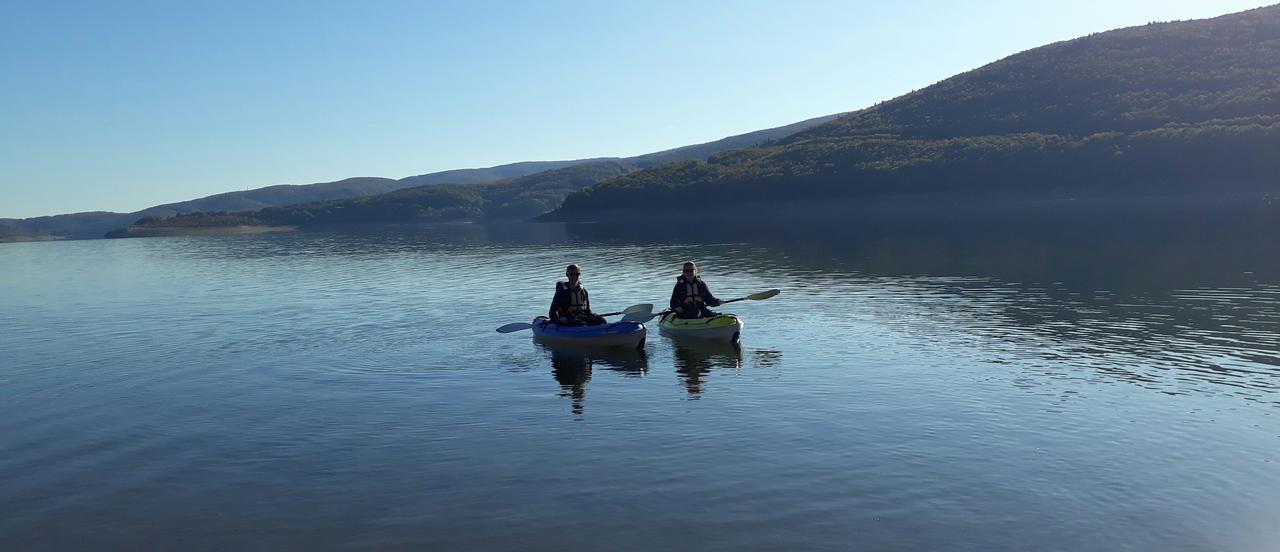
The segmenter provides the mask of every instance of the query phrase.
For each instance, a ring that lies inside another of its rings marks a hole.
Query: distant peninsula
[[[195,213],[173,217],[150,217],[138,220],[133,225],[108,232],[105,238],[155,237],[188,235],[230,235],[293,231],[296,227],[284,225],[272,225],[250,214],[234,214],[222,212]]]

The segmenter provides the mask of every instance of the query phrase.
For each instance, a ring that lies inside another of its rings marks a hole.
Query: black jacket
[[[674,310],[678,307],[685,306],[684,301],[688,295],[687,282],[682,274],[677,280],[671,296],[669,308]],[[721,305],[721,301],[710,293],[705,283],[699,278],[695,278],[698,294],[705,306],[713,307]],[[704,305],[694,305],[701,308]]]
[[[569,287],[568,282],[557,282],[555,294],[551,305],[549,311],[548,317],[553,321],[562,318],[572,317],[571,308],[573,296],[573,292]],[[576,314],[591,314],[588,295],[585,286],[578,285],[578,289],[581,295],[581,307]]]

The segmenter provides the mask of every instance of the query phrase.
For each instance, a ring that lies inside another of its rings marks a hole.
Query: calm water
[[[803,232],[786,228],[718,235],[550,225],[409,227],[217,238],[169,238],[0,245],[0,549],[256,549],[799,550],[1277,550],[1280,541],[1280,253],[1265,220],[1263,226],[1139,226],[1126,232],[890,231]],[[499,335],[492,328],[543,314],[564,264],[579,261],[598,312],[666,299],[680,260],[697,258],[713,291],[725,298],[780,287],[777,299],[732,305],[748,321],[741,347],[686,347],[652,333],[644,352],[592,355],[542,348],[524,334]]]

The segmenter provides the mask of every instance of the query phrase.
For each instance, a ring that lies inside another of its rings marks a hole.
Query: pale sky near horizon
[[[132,212],[152,205],[277,184],[304,184],[360,176],[393,177],[522,161],[634,155],[702,142],[874,104],[1029,48],[1105,30],[1157,21],[1211,17],[1268,4],[1251,0],[1080,0],[1068,2],[997,0],[985,2],[910,0],[871,3],[828,1],[760,2],[414,2],[24,2],[0,0],[0,217],[22,217],[95,210]]]

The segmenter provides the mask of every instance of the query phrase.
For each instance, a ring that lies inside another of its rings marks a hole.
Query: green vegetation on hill
[[[265,224],[262,220],[250,213],[202,212],[170,217],[145,217],[135,222],[132,226],[146,228],[204,228],[234,226],[252,226]]]
[[[371,196],[234,213],[199,213],[168,217],[150,217],[137,220],[131,228],[112,231],[108,235],[114,237],[140,236],[139,229],[175,229],[229,226],[297,226],[352,223],[421,221],[432,222],[510,220],[527,219],[555,208],[567,194],[635,170],[636,164],[616,160],[583,164],[483,185],[428,185]]]
[[[200,212],[231,212],[257,210],[267,207],[325,200],[344,199],[388,192],[402,187],[394,179],[370,177],[358,177],[332,182],[302,185],[278,185],[250,190],[224,193],[188,201],[161,205],[147,209],[147,214],[153,216],[167,216]]]
[[[946,194],[956,197],[1070,198],[1085,195],[1143,196],[1172,193],[1280,190],[1280,5],[1207,20],[1156,24],[1101,33],[1024,52],[907,95],[757,147],[727,151],[702,162],[674,163],[629,174],[569,196],[560,210],[545,217],[550,220],[593,220],[602,212],[645,208],[679,209],[714,202],[750,202],[831,197],[857,198]]]
[[[369,197],[265,209],[258,212],[257,217],[274,225],[304,225],[363,222],[426,221],[466,221],[526,219],[555,208],[567,194],[635,170],[635,164],[618,161],[606,161],[582,164],[482,185],[436,185],[422,186]]]
[[[592,162],[607,161],[612,159],[601,158],[554,161],[533,161],[513,163],[486,168],[449,170],[403,178],[398,181],[398,188],[406,188],[438,184],[482,184],[544,172]]]
[[[400,221],[411,220],[424,220],[443,221],[466,220],[480,214],[483,203],[483,199],[477,187],[442,184],[405,189],[381,195],[345,200],[314,203],[260,210],[255,216],[273,225],[291,225],[362,222],[373,220]]]
[[[288,208],[272,211],[275,216],[320,222],[324,221],[373,222],[383,215],[395,216],[397,220],[482,219],[527,218],[558,206],[566,193],[599,181],[600,167],[626,167],[621,173],[612,168],[603,169],[608,177],[674,160],[701,159],[720,151],[763,143],[830,120],[836,116],[827,116],[729,137],[714,141],[622,159],[612,158],[522,162],[483,168],[450,170],[393,180],[384,178],[351,178],[334,182],[303,185],[283,185],[220,194],[183,202],[166,204],[131,213],[81,213],[24,219],[0,219],[27,234],[79,238],[96,238],[113,228],[119,229],[138,219],[149,217],[168,219],[199,212],[245,212],[276,207],[292,207],[307,204],[305,209]],[[411,192],[382,200],[346,204],[345,200],[387,193],[410,188],[443,184],[472,185],[497,183],[485,200],[488,207],[482,212],[451,204],[453,195],[469,195],[459,190],[430,194]],[[172,228],[180,228],[186,221],[174,220]],[[433,201],[444,201],[440,206],[432,206]],[[529,180],[520,180],[526,176],[535,176]]]
[[[1101,33],[1032,49],[995,62],[877,106],[795,134],[785,141],[791,143],[822,138],[843,138],[882,135],[929,138],[1036,133],[1083,135],[1112,131],[1127,132],[1154,129],[1166,124],[1275,115],[1280,113],[1280,5],[1205,20],[1152,24]]]
[[[20,227],[14,219],[0,219],[0,243],[27,241],[40,241],[52,239],[54,238],[47,233],[31,232]]]

